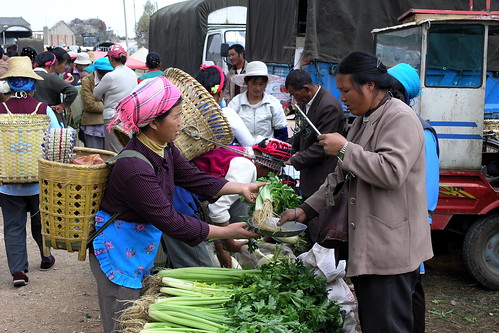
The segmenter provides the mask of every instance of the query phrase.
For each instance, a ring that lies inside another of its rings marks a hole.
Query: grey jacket
[[[357,142],[350,142],[346,148],[343,162],[338,164],[334,173],[328,176],[331,185],[336,185],[348,171],[355,175],[350,187],[348,204],[349,240],[349,257],[347,265],[347,276],[354,276],[366,274],[387,275],[405,273],[416,270],[420,263],[433,256],[427,210],[425,180],[424,134],[420,123],[415,113],[404,103],[397,99],[392,98],[372,113],[362,135]],[[311,209],[317,213],[325,204],[325,183],[302,206],[309,215]],[[350,130],[347,139],[351,141],[362,125],[362,117],[357,117]]]

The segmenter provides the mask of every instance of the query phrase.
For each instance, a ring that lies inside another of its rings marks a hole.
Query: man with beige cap
[[[44,256],[41,231],[41,222],[39,210],[39,187],[37,183],[7,184],[0,186],[0,203],[3,216],[4,228],[4,238],[9,269],[13,277],[13,286],[18,287],[25,286],[28,282],[28,257],[26,245],[26,234],[27,212],[30,213],[32,235],[39,248],[41,260],[40,270],[48,270],[54,265],[55,259],[52,255]],[[44,79],[33,71],[30,57],[13,57],[8,60],[8,71],[0,79],[6,80],[10,88],[9,97],[6,102],[0,103],[0,113],[24,114],[29,113],[48,114],[51,120],[51,127],[60,127],[53,111],[47,104],[37,101],[33,96],[35,88],[35,81]],[[28,161],[28,163],[38,163],[35,161]]]

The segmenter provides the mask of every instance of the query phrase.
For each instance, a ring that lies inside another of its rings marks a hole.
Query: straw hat
[[[267,65],[260,61],[254,61],[247,64],[244,74],[235,75],[231,78],[232,82],[233,82],[239,86],[245,86],[244,78],[248,76],[264,76],[268,77],[268,83],[278,78],[278,76],[274,75],[268,73]]]
[[[12,77],[20,77],[31,78],[37,80],[43,80],[43,78],[35,73],[32,68],[32,63],[30,58],[26,56],[12,57],[8,59],[8,70],[0,79],[6,79]]]

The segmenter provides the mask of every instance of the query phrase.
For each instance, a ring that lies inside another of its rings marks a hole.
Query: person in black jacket
[[[336,132],[343,133],[344,123],[344,118],[343,109],[339,101],[325,88],[312,82],[310,75],[304,70],[298,69],[290,72],[286,78],[285,85],[287,90],[294,98],[303,112],[305,112],[307,116],[318,130],[323,134]],[[292,143],[293,148],[296,152],[286,164],[292,165],[296,170],[300,171],[300,182],[299,186],[304,200],[316,191],[323,183],[327,175],[333,171],[336,166],[336,157],[326,155],[322,146],[318,145],[317,134],[311,127],[304,118],[297,114],[297,127],[293,136],[288,142]]]

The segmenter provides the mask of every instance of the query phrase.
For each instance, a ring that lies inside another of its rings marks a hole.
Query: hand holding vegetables
[[[253,221],[253,225],[263,229],[270,230],[269,228],[265,228],[267,218],[271,217],[278,216],[286,209],[298,207],[300,203],[300,198],[289,185],[287,185],[281,182],[280,178],[271,173],[267,178],[259,179],[259,181],[263,181],[267,180],[270,182],[260,188],[259,194],[255,205],[250,205],[250,212],[252,212]]]
[[[260,187],[266,185],[266,183],[246,183],[229,182],[225,184],[217,195],[217,196],[221,196],[227,194],[239,194],[243,196],[245,200],[251,203],[255,202]]]

